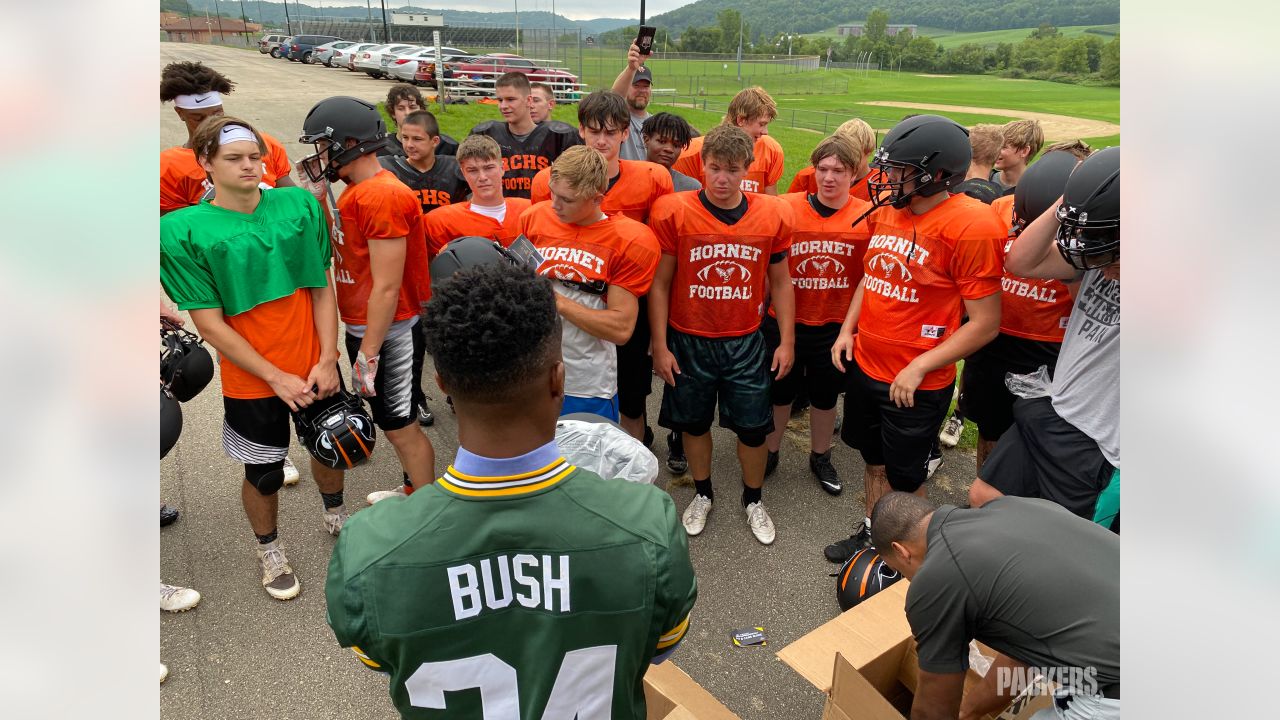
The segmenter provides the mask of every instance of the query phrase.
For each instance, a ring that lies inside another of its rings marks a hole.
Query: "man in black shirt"
[[[497,141],[502,151],[504,175],[504,197],[530,198],[533,178],[539,170],[549,167],[566,148],[583,143],[576,127],[551,119],[537,125],[530,117],[530,84],[524,73],[510,72],[499,77],[495,83],[495,91],[504,121],[486,121],[473,128],[471,134],[487,135]]]

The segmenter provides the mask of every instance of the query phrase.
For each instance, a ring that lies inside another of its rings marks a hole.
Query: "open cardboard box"
[[[777,653],[779,658],[828,695],[822,720],[901,720],[910,713],[911,696],[917,685],[919,673],[915,642],[905,615],[905,599],[909,582],[904,579],[790,644]],[[1023,720],[1051,703],[1051,699],[1042,687],[1032,686],[998,715],[998,720]],[[965,678],[965,692],[983,679],[972,667]],[[995,652],[980,645],[983,654],[993,656]]]
[[[738,716],[727,709],[712,695],[672,662],[668,661],[650,667],[644,678],[644,687],[647,709],[646,720],[741,720]]]

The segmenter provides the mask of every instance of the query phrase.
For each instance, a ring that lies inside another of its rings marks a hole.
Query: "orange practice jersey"
[[[865,255],[864,295],[856,335],[855,358],[862,370],[870,377],[888,384],[916,357],[944,341],[959,327],[965,299],[979,299],[999,292],[1002,269],[995,247],[1006,231],[990,207],[965,195],[953,195],[925,214],[916,216],[907,208],[878,207],[867,219],[871,235]],[[950,364],[926,374],[919,389],[941,389],[954,383],[955,365]]]
[[[753,149],[754,159],[741,183],[741,190],[745,192],[762,193],[767,186],[775,185],[780,181],[784,167],[784,154],[781,146],[772,137],[765,135],[756,140]],[[690,144],[673,165],[673,169],[698,180],[707,186],[701,153],[704,137],[700,136],[693,139]]]
[[[283,371],[305,379],[319,359],[320,343],[315,328],[311,290],[302,287],[290,295],[258,305],[242,313],[225,317],[226,323],[241,336],[266,359]],[[219,354],[223,395],[230,398],[247,399],[274,397],[275,393],[269,384],[238,366],[225,355]]]
[[[587,226],[569,225],[560,221],[548,201],[535,204],[523,213],[519,220],[519,229],[539,250],[545,259],[537,271],[552,278],[579,283],[601,282],[622,287],[637,297],[645,296],[651,286],[660,255],[656,238],[648,227],[623,216],[611,216]]]
[[[334,229],[335,262],[334,271],[339,313],[345,324],[367,325],[367,307],[372,284],[369,261],[369,243],[384,239],[407,238],[404,273],[393,321],[406,320],[419,314],[421,304],[431,297],[427,269],[427,252],[420,205],[417,196],[387,170],[382,170],[371,178],[347,188],[338,200],[342,230]]]
[[[639,222],[646,222],[653,204],[660,196],[674,192],[670,172],[660,165],[645,161],[620,160],[620,170],[617,179],[605,194],[601,207],[602,212],[610,216],[620,213]],[[536,203],[552,199],[549,187],[550,177],[550,167],[538,172],[532,181],[531,202]]]
[[[160,209],[165,212],[198,204],[205,192],[212,187],[207,178],[207,173],[197,160],[193,149],[182,147],[173,147],[160,152]],[[274,187],[278,179],[288,175],[291,170],[291,164],[281,143],[270,135],[261,133],[267,148],[267,154],[262,158],[263,172],[263,182]]]
[[[726,225],[709,212],[698,197],[700,191],[686,191],[662,197],[654,207],[649,221],[664,254],[676,257],[676,268],[670,291],[669,325],[684,333],[706,337],[728,337],[745,335],[758,329],[765,308],[765,293],[771,256],[786,251],[792,243],[792,221],[790,207],[779,198],[747,193],[748,211],[736,224]]]
[[[443,206],[426,214],[423,219],[429,257],[434,258],[451,241],[460,237],[469,236],[485,237],[496,241],[508,248],[519,234],[519,217],[530,205],[530,201],[522,198],[505,198],[507,210],[503,222],[471,210],[471,201]]]
[[[818,191],[815,168],[811,165],[800,170],[793,179],[787,192],[792,193],[802,192],[815,195]],[[849,194],[853,197],[869,202],[870,198],[867,182],[869,175],[854,181],[850,187]]]
[[[1006,272],[1002,277],[1001,333],[1033,340],[1059,343],[1063,341],[1066,327],[1073,305],[1073,301],[1068,288],[1062,281],[1050,279],[1031,279],[1015,276]],[[1007,229],[1012,227],[1014,195],[1007,195],[994,200],[992,206]],[[1014,238],[1005,238],[998,246],[998,254],[1002,261],[1014,242]]]
[[[843,321],[858,285],[862,281],[864,256],[870,235],[866,221],[852,227],[853,221],[869,208],[871,204],[851,198],[836,214],[825,218],[814,209],[808,199],[809,193],[798,192],[780,196],[791,209],[793,224],[792,240],[788,260],[794,290],[796,323],[817,326]],[[775,314],[771,305],[769,312]]]

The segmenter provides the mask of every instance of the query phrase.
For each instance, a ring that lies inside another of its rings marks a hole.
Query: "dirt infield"
[[[1054,114],[1009,109],[891,101],[867,101],[860,104],[915,109],[997,115],[1025,119],[1035,119],[1040,121],[1046,139],[1057,140],[1097,137],[1120,134],[1120,126],[1114,123]]]

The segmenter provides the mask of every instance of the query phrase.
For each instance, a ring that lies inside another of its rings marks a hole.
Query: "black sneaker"
[[[180,514],[177,509],[162,503],[160,507],[160,526],[162,527],[167,526],[173,523],[178,519]]]
[[[870,532],[864,520],[855,529],[855,533],[847,539],[835,542],[824,548],[824,555],[830,562],[841,563],[847,560],[860,550],[872,544]]]
[[[434,425],[435,420],[434,415],[424,401],[420,406],[418,412],[418,424],[424,427],[429,427]]]
[[[832,495],[840,495],[842,491],[842,483],[835,468],[831,462],[831,449],[822,454],[811,453],[809,463],[811,471],[816,477],[823,490]]]
[[[688,471],[688,463],[684,452],[682,436],[680,433],[672,432],[667,436],[668,457],[666,462],[668,470],[675,475],[681,475]]]
[[[768,451],[765,472],[765,478],[769,477],[774,474],[778,466],[780,451]]]

